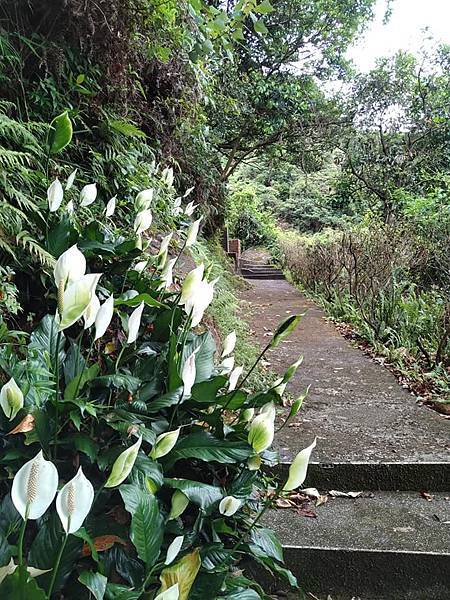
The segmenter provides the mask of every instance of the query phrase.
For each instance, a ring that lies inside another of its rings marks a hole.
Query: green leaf
[[[269,32],[267,28],[262,20],[258,20],[254,22],[253,25],[255,32],[259,33],[263,35],[267,35]]]
[[[228,378],[222,375],[218,375],[210,380],[195,384],[192,389],[192,399],[198,402],[211,404],[215,403],[218,391],[225,386]]]
[[[277,347],[282,340],[288,336],[297,326],[302,316],[303,315],[291,315],[284,319],[280,324],[275,331],[270,343],[270,347],[273,348]]]
[[[18,527],[22,520],[20,515],[12,502],[10,494],[6,494],[2,499],[0,505],[0,532],[6,537],[13,531],[18,529]]]
[[[237,588],[237,589],[223,597],[223,600],[261,600],[261,597],[256,591],[249,588]]]
[[[263,0],[263,2],[262,2],[256,6],[253,10],[253,12],[260,14],[268,14],[275,11],[269,0]]]
[[[105,596],[106,600],[138,600],[142,595],[140,590],[131,590],[120,584],[108,583],[106,588],[106,592]]]
[[[85,360],[81,353],[79,348],[77,344],[74,340],[69,340],[70,348],[67,354],[64,364],[64,376],[66,385],[78,375],[82,372],[85,366]]]
[[[147,305],[153,307],[157,307],[159,308],[164,306],[163,304],[148,294],[146,293],[142,293],[127,299],[120,297],[115,300],[114,305],[115,307],[123,305],[124,306],[134,307],[138,306],[142,302]]]
[[[4,535],[0,533],[0,568],[7,565],[10,561],[12,554],[12,549]]]
[[[221,440],[206,432],[202,431],[193,433],[185,437],[179,442],[168,456],[167,464],[172,465],[177,461],[181,459],[196,458],[207,462],[214,461],[225,464],[239,463],[245,461],[253,452],[252,448],[245,442],[237,441]]]
[[[88,533],[84,527],[79,528],[73,535],[81,539],[88,545],[91,552],[92,557],[97,563],[99,559],[97,550],[95,547],[94,541]]]
[[[91,462],[95,462],[99,451],[99,446],[92,438],[85,434],[79,433],[75,433],[70,439],[76,449],[77,450],[84,453],[90,458]]]
[[[142,452],[139,452],[130,475],[130,478],[132,482],[140,484],[145,484],[146,480],[149,479],[160,488],[163,484],[163,479],[162,468],[160,464],[149,457]],[[152,445],[156,438],[153,438]]]
[[[25,567],[18,567],[13,574],[6,577],[0,587],[0,598],[7,600],[46,600],[46,595],[33,578],[28,579],[28,573]]]
[[[163,519],[160,513],[158,503],[155,496],[149,494],[145,496],[141,496],[132,516],[130,537],[137,551],[139,558],[145,563],[147,568],[150,568],[157,560],[162,544],[164,534]]]
[[[47,365],[49,360],[53,363],[56,356],[58,333],[58,327],[53,315],[46,315],[41,321],[31,335],[30,338],[29,348],[36,350],[43,363]],[[65,355],[64,349],[65,341],[65,336],[61,333],[57,355],[60,362],[64,361]]]
[[[183,393],[183,389],[184,388],[180,387],[159,397],[153,400],[151,400],[147,406],[147,412],[151,413],[158,412],[163,408],[169,407],[175,405],[179,403]],[[141,389],[144,390],[145,386]]]
[[[68,111],[65,111],[54,118],[50,125],[50,129],[48,141],[50,154],[54,154],[58,153],[63,149],[71,142],[73,131],[72,123],[68,115]]]
[[[254,528],[251,533],[251,540],[269,556],[281,562],[284,560],[282,547],[274,532],[270,529],[266,528]]]
[[[192,586],[195,580],[201,565],[201,560],[198,548],[191,553],[182,557],[181,559],[171,566],[163,570],[160,576],[161,584],[161,591],[165,591],[178,582],[179,587],[179,600],[187,600]]]
[[[52,512],[47,520],[39,527],[38,532],[31,546],[27,563],[39,569],[53,569],[59,551],[64,538],[64,533],[58,516],[56,512]],[[82,540],[73,536],[69,536],[62,556],[55,583],[54,591],[58,591],[69,577],[73,571],[73,567],[80,555],[83,543]],[[41,575],[40,580],[44,588],[47,589],[51,578],[52,572]]]
[[[192,502],[197,505],[205,511],[207,511],[219,502],[224,496],[223,490],[219,487],[195,481],[182,479],[175,479],[167,478],[163,482],[170,487],[181,490],[188,498]]]
[[[94,385],[97,385],[103,387],[114,387],[118,389],[124,389],[130,392],[136,392],[141,384],[141,380],[137,378],[130,375],[124,374],[112,374],[98,377],[92,380]]]
[[[94,596],[96,600],[103,600],[105,594],[107,582],[107,578],[99,573],[95,573],[91,571],[83,571],[78,578],[78,581],[87,587]]]
[[[64,401],[71,401],[75,399],[75,393],[79,394],[87,382],[94,380],[97,375],[99,371],[100,366],[96,363],[92,365],[87,369],[84,369],[81,373],[73,378],[66,387],[64,393]]]

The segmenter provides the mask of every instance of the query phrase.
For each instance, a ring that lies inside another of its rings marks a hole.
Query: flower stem
[[[21,526],[18,545],[18,562],[19,566],[23,566],[23,543],[25,531],[27,523],[28,517],[29,506],[27,504],[25,517]]]
[[[60,548],[56,561],[53,571],[52,576],[47,595],[47,599],[50,600],[53,590],[58,572],[61,560],[68,538],[68,534],[66,534]]]
[[[60,371],[59,350],[61,338],[61,331],[58,331],[56,341],[56,347],[54,361],[55,359],[55,377],[56,381],[55,396],[55,430],[53,443],[54,443],[54,458],[56,461],[57,455],[57,445],[58,429],[59,407],[60,378]]]

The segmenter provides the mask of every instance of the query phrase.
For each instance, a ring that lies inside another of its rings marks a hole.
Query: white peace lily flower
[[[178,440],[180,432],[180,427],[176,430],[167,432],[161,434],[157,437],[154,445],[149,455],[153,459],[155,460],[168,454],[173,448],[176,444]]]
[[[65,290],[61,298],[58,298],[58,312],[57,319],[60,332],[61,331],[68,328],[84,315],[92,299],[98,281],[101,275],[99,274],[88,274],[70,284]]]
[[[128,334],[127,345],[135,342],[138,336],[139,329],[144,308],[144,303],[142,302],[132,313],[129,318],[128,325]]]
[[[66,208],[66,210],[69,215],[72,215],[74,212],[74,205],[72,200],[71,200],[67,203]]]
[[[161,176],[162,181],[170,188],[171,187],[172,187],[174,179],[174,175],[172,167],[167,167],[162,171]]]
[[[247,408],[242,411],[240,415],[240,421],[243,422],[249,423],[253,418],[255,413],[255,409],[253,408]]]
[[[110,217],[114,214],[116,206],[116,201],[117,197],[115,194],[108,202],[106,206],[105,213],[105,217]]]
[[[95,182],[91,184],[85,185],[82,189],[80,193],[80,204],[82,207],[86,207],[92,204],[96,200],[97,194],[97,187]]]
[[[100,308],[100,302],[97,296],[93,294],[90,302],[83,316],[84,322],[84,329],[87,329],[92,326],[95,321],[97,313]]]
[[[10,421],[14,419],[17,414],[24,404],[24,397],[21,390],[13,378],[11,378],[7,383],[3,385],[0,391],[0,405],[5,415]]]
[[[135,219],[134,224],[134,230],[137,235],[139,235],[145,231],[151,226],[152,222],[152,215],[151,210],[147,209],[138,213]]]
[[[189,504],[189,500],[185,494],[180,490],[176,489],[172,496],[171,501],[171,508],[170,513],[168,519],[170,520],[178,518],[185,510]]]
[[[260,414],[264,414],[268,415],[271,419],[275,420],[276,414],[276,408],[275,404],[272,400],[271,402],[269,402],[264,405],[263,406],[260,411]]]
[[[148,260],[146,261],[141,261],[136,264],[133,268],[133,270],[139,273],[141,273],[144,271],[148,264]]]
[[[274,391],[280,396],[282,396],[288,383],[283,381],[283,378],[279,378],[274,382],[273,391]]]
[[[191,192],[195,189],[195,186],[191,186],[193,187],[189,187],[185,192],[183,196],[183,198],[186,198],[189,194],[190,196]]]
[[[183,382],[183,396],[188,398],[191,394],[191,391],[196,379],[196,355],[200,347],[190,354],[187,358],[183,366],[181,377]]]
[[[243,366],[239,366],[235,368],[234,368],[230,375],[228,385],[228,390],[231,391],[235,390],[238,381],[243,371]]]
[[[147,210],[150,206],[153,200],[154,192],[154,188],[151,188],[140,191],[137,195],[135,199],[134,205],[137,212]]]
[[[181,205],[181,201],[182,201],[181,197],[177,197],[174,201],[173,207],[172,209],[172,213],[174,216],[178,216],[182,212]]]
[[[18,566],[19,565],[15,564],[13,558],[11,558],[8,564],[0,568],[0,585],[6,577],[14,573]],[[42,570],[31,566],[27,566],[26,569],[30,577],[34,578],[51,571],[51,569]]]
[[[178,536],[174,538],[174,539],[168,547],[165,561],[164,565],[168,565],[172,563],[178,555],[181,548],[184,540],[184,536]]]
[[[198,325],[202,319],[205,311],[213,299],[214,295],[214,287],[218,279],[216,279],[209,283],[203,280],[199,284],[197,290],[197,294],[193,302],[185,304],[185,309],[188,314],[191,314],[191,326],[194,327]]]
[[[100,307],[96,315],[95,322],[95,340],[100,339],[105,333],[112,319],[114,311],[114,299],[112,294]]]
[[[121,484],[129,475],[135,463],[142,441],[142,436],[140,436],[134,444],[122,452],[115,461],[105,486],[107,488],[115,487]]]
[[[242,501],[232,496],[225,496],[221,501],[219,505],[219,512],[225,516],[231,516],[237,512],[242,505]]]
[[[283,488],[284,491],[291,491],[301,486],[304,482],[306,478],[308,465],[311,454],[316,445],[316,437],[311,445],[299,452],[290,466],[288,479]]]
[[[158,255],[161,255],[167,252],[170,242],[173,236],[173,232],[170,232],[169,234],[165,236],[161,242],[161,243]]]
[[[177,582],[166,590],[160,593],[156,596],[154,600],[179,600],[179,585]]]
[[[11,492],[12,501],[15,507],[23,519],[38,519],[44,514],[54,498],[57,490],[58,482],[58,475],[56,467],[51,462],[44,459],[42,450],[34,458],[23,465],[16,474],[13,480]]]
[[[195,244],[198,235],[200,224],[203,219],[203,216],[202,216],[191,224],[188,229],[185,247],[188,248]]]
[[[70,190],[72,187],[75,180],[76,175],[78,170],[76,167],[69,176],[66,182],[66,186],[65,187],[66,191]]]
[[[186,206],[184,210],[184,214],[191,217],[197,207],[198,205],[193,202],[195,201],[190,201]]]
[[[223,345],[223,350],[221,356],[223,358],[227,356],[232,353],[234,349],[236,344],[237,339],[235,331],[234,330],[226,336]]]
[[[167,262],[163,269],[161,273],[160,278],[162,282],[159,287],[159,290],[168,289],[172,285],[173,281],[173,269],[177,259],[173,258]]]
[[[94,489],[91,482],[84,476],[81,466],[74,478],[64,485],[57,495],[56,502],[56,509],[64,529],[67,534],[74,533],[80,529],[92,506],[94,495]]]
[[[59,208],[62,202],[64,193],[63,188],[58,178],[56,178],[51,184],[47,190],[47,197],[49,209],[50,212],[56,212]]]
[[[222,373],[229,373],[233,370],[235,361],[235,357],[226,357],[222,362],[220,366],[222,370]]]
[[[203,278],[204,270],[204,265],[202,262],[201,264],[188,273],[184,280],[182,287],[182,291],[179,303],[181,305],[185,305],[188,303],[192,303],[197,293],[197,289]]]
[[[86,259],[82,253],[75,244],[63,253],[59,257],[54,268],[54,277],[56,286],[59,287],[61,284],[65,286],[69,283],[71,283],[81,278],[85,274],[86,268]]]
[[[250,471],[254,471],[258,470],[261,466],[262,460],[260,456],[259,455],[255,455],[255,456],[249,458],[247,462],[247,467]]]
[[[271,446],[274,436],[274,421],[271,415],[266,413],[263,413],[254,418],[249,428],[248,438],[248,442],[258,454]]]

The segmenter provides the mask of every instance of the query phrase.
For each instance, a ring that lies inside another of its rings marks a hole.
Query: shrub
[[[263,513],[283,491],[282,485],[266,498],[270,480],[258,467],[274,463],[269,447],[273,438],[275,405],[282,402],[275,388],[264,389],[252,394],[245,390],[246,379],[230,365],[231,348],[217,360],[214,339],[200,321],[212,298],[215,284],[201,263],[182,280],[172,274],[184,246],[194,244],[199,221],[191,223],[178,199],[169,201],[177,231],[167,237],[154,249],[145,234],[150,231],[152,190],[144,190],[136,195],[133,212],[121,206],[123,226],[115,225],[114,201],[105,217],[92,187],[84,191],[69,216],[65,204],[71,190],[63,198],[54,183],[49,192],[51,212],[48,217],[47,247],[56,260],[52,269],[45,265],[28,284],[36,304],[22,316],[28,332],[2,330],[0,412],[2,453],[0,459],[0,595],[5,598],[17,595],[38,600],[60,594],[70,598],[85,597],[86,591],[106,599],[171,598],[178,599],[235,598],[252,590],[252,598],[268,598],[257,582],[235,567],[247,556],[296,585],[294,577],[282,565],[282,550],[273,533],[259,523]],[[302,484],[311,446],[291,470],[287,490]],[[268,345],[274,348],[295,326],[299,318],[291,316],[278,329]],[[171,171],[162,171],[161,186],[172,188]],[[261,414],[251,422],[253,409],[261,409]],[[287,382],[295,369],[288,370],[283,381]]]
[[[267,211],[263,210],[260,204],[255,186],[251,184],[246,184],[241,187],[237,187],[229,196],[227,203],[227,216],[226,220],[232,236],[240,239],[244,249],[247,248],[262,245],[267,245],[274,241],[275,237],[275,224],[273,219]]]

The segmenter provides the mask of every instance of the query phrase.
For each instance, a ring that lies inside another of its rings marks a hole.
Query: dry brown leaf
[[[294,503],[287,499],[283,498],[278,498],[275,503],[275,506],[279,508],[290,508],[294,506],[295,506]]]
[[[430,502],[434,499],[434,496],[431,494],[423,490],[420,492],[421,497]]]
[[[328,500],[328,496],[324,495],[320,495],[317,499],[315,503],[315,506],[318,507],[321,505],[325,504]]]
[[[344,492],[336,490],[330,490],[328,494],[333,497],[352,498],[356,498],[360,496],[363,492],[362,491],[358,492]]]
[[[35,417],[31,414],[27,414],[22,420],[15,428],[8,433],[8,435],[14,435],[20,433],[25,433],[33,430],[35,425]]]
[[[119,537],[115,535],[105,535],[94,538],[93,542],[95,549],[99,552],[105,551],[109,549],[116,543],[126,546],[127,545],[126,541]],[[89,556],[91,554],[91,550],[88,544],[83,545],[82,553],[83,557]]]

